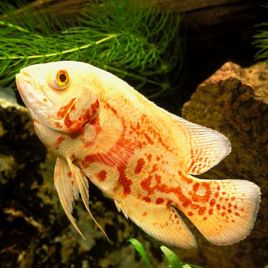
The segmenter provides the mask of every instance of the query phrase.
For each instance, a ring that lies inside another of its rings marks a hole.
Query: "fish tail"
[[[203,180],[195,178],[189,175],[188,184],[188,202],[180,203],[176,207],[183,212],[203,235],[212,243],[218,245],[229,245],[244,239],[250,232],[253,226],[259,206],[260,200],[260,188],[255,184],[245,180]]]

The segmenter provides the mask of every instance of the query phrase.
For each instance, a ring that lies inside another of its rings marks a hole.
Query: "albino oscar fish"
[[[209,242],[218,245],[229,245],[246,237],[253,227],[260,201],[260,188],[250,181],[233,179],[223,180],[211,180],[199,179],[193,176],[201,174],[218,164],[231,150],[230,142],[225,136],[211,129],[190,122],[166,111],[144,97],[125,82],[110,73],[85,63],[70,61],[62,61],[33,65],[22,69],[16,77],[16,81],[19,92],[33,119],[35,131],[46,147],[57,155],[54,177],[55,186],[65,213],[78,232],[82,235],[71,213],[74,202],[80,194],[86,209],[101,230],[105,233],[91,214],[88,204],[89,200],[88,185],[89,181],[95,185],[106,195],[113,199],[117,208],[148,234],[165,243],[183,248],[196,247],[195,237],[188,228],[179,213],[183,213]]]

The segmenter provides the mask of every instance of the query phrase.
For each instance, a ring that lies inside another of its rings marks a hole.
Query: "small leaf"
[[[128,240],[134,247],[135,249],[140,255],[141,256],[146,267],[147,268],[152,268],[152,266],[147,255],[143,246],[137,239],[132,238]]]
[[[184,267],[183,264],[177,255],[172,251],[168,248],[164,246],[161,246],[160,248],[166,257],[168,261],[169,265],[168,267],[173,268],[182,268]]]

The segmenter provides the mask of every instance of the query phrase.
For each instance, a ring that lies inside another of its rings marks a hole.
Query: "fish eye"
[[[66,88],[69,84],[69,75],[67,71],[63,70],[59,70],[56,75],[55,81],[56,87],[55,89],[59,90],[63,90],[66,89]]]

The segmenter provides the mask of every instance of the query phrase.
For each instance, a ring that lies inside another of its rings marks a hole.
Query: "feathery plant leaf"
[[[14,79],[14,75],[22,68],[28,65],[61,60],[71,60],[84,61],[112,72],[116,75],[127,80],[148,96],[155,97],[170,89],[168,74],[178,61],[179,54],[172,54],[172,42],[177,34],[180,20],[178,16],[166,11],[160,12],[159,8],[148,1],[144,4],[139,0],[135,1],[129,0],[107,0],[102,3],[91,1],[84,7],[74,27],[66,27],[58,21],[34,10],[25,9],[27,15],[23,21],[13,17],[14,10],[7,12],[7,19],[0,21],[0,41],[1,45],[0,58],[0,85],[9,85]],[[147,89],[143,89],[145,84]]]
[[[259,30],[257,34],[255,34],[253,43],[259,50],[256,55],[255,57],[257,60],[268,61],[268,21],[258,25],[258,28]],[[268,9],[268,5],[267,5],[263,7]]]

